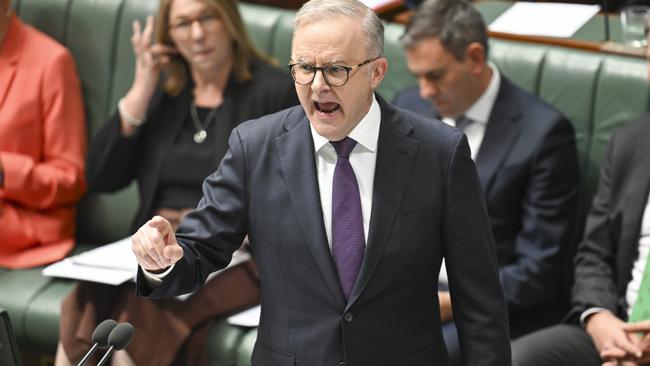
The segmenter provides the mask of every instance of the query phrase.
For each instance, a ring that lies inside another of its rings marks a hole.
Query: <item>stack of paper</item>
[[[523,35],[536,36],[560,37],[567,38],[573,36],[577,30],[581,28],[585,23],[600,11],[599,5],[590,5],[555,3],[542,3],[516,2],[489,25],[489,31]]]
[[[136,258],[131,249],[131,238],[129,237],[113,243],[105,245],[81,254],[67,258],[44,268],[42,272],[44,276],[68,278],[114,285],[118,285],[130,280],[134,280],[136,275],[138,266]]]
[[[131,247],[131,236],[123,239],[62,260],[44,268],[42,272],[43,276],[69,278],[112,285],[119,285],[127,281],[134,281],[137,274],[138,264]],[[238,250],[234,253],[229,267],[237,265],[252,258],[250,254],[242,250]],[[176,297],[184,300],[192,294],[187,294]],[[222,272],[218,271],[211,274],[208,280]]]

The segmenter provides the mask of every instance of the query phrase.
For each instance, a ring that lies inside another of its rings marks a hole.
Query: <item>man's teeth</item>
[[[315,103],[318,110],[324,112],[331,112],[338,108],[339,105],[337,103],[329,102],[321,103],[317,102]]]

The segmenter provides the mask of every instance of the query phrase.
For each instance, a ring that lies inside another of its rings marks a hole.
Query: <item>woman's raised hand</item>
[[[135,57],[135,73],[132,86],[124,98],[122,106],[123,110],[129,116],[122,115],[122,134],[129,135],[135,131],[135,127],[126,120],[129,119],[144,120],[150,100],[157,87],[160,76],[160,70],[170,62],[171,56],[178,53],[175,48],[167,45],[159,44],[153,44],[154,19],[151,15],[147,17],[144,29],[139,21],[135,20],[132,25],[133,31],[131,39]]]

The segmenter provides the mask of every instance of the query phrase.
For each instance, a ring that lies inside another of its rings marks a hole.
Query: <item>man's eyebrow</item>
[[[436,78],[442,76],[447,71],[444,69],[431,69],[420,73],[414,73],[414,76],[419,77],[432,78]]]
[[[337,57],[327,62],[322,64],[323,65],[343,64],[347,63],[346,62],[343,57]],[[302,63],[315,65],[315,64],[308,60],[307,60],[302,56],[296,56],[295,58],[293,57],[291,58],[293,62],[298,63]]]

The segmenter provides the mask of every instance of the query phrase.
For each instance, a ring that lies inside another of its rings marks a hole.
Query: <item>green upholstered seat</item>
[[[403,48],[399,42],[399,38],[403,33],[404,28],[401,24],[387,23],[385,26],[385,32],[384,36],[385,40],[384,49],[384,53],[389,63],[388,72],[378,89],[378,93],[387,100],[391,101],[396,93],[403,88],[416,84],[416,81],[409,71],[407,67]]]
[[[25,270],[7,271],[0,274],[0,307],[6,309],[12,320],[13,329],[18,343],[21,349],[29,349],[33,345],[28,342],[28,337],[27,320],[30,307],[34,298],[49,285],[51,279],[40,274],[41,267]]]
[[[65,43],[65,35],[68,18],[67,7],[70,0],[20,0],[20,15],[22,20],[30,24],[34,25],[40,30],[46,33],[60,42]]]
[[[280,16],[285,12],[279,9],[266,6],[256,5],[241,3],[240,6],[242,17],[254,44],[259,49],[269,54],[272,54],[272,41],[276,25]]]
[[[293,24],[294,12],[288,10],[278,9],[281,13],[277,21],[271,42],[270,55],[277,61],[280,68],[288,73],[290,71],[284,66],[289,63],[291,54],[291,44],[293,29]],[[241,9],[244,11],[245,7]]]
[[[515,43],[511,41],[497,40],[491,40],[489,44],[489,59],[497,65],[500,71],[515,81],[521,87],[531,93],[537,95],[539,91],[540,82],[545,55],[548,50],[545,48],[530,44]],[[513,52],[513,47],[516,47],[517,52]]]
[[[247,329],[243,335],[237,349],[237,366],[250,366],[250,360],[257,336],[257,329],[253,328],[254,329]]]
[[[210,330],[206,346],[207,346],[208,354],[209,364],[214,365],[233,366],[237,365],[238,355],[237,351],[242,338],[245,333],[245,328],[229,325],[224,318],[216,322]]]
[[[56,278],[52,280],[40,291],[33,297],[28,308],[26,309],[25,324],[26,338],[24,342],[31,351],[36,350],[48,354],[54,354],[57,346],[59,330],[60,311],[60,307],[63,300],[72,290],[76,285],[77,281]]]

